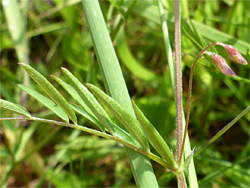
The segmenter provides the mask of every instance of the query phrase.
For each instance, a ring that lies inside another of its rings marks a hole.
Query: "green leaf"
[[[123,140],[132,144],[137,144],[137,146],[140,146],[140,144],[136,143],[130,135],[119,127],[111,122],[111,119],[110,122],[112,124],[113,128],[113,135],[114,137],[118,137]],[[91,122],[99,127],[103,127],[103,126],[99,120],[94,116],[94,117],[84,110],[84,109],[77,105],[73,104],[71,104],[71,106],[76,112],[80,114]]]
[[[52,101],[38,92],[28,87],[21,84],[19,84],[18,87],[19,87],[33,97],[44,105],[58,116],[63,120],[68,123],[69,121],[68,117],[64,111]]]
[[[202,23],[192,20],[192,22],[198,32],[199,32],[200,36],[206,39],[211,42],[222,42],[226,44],[230,44],[232,45],[240,52],[244,55],[247,55],[247,52],[250,48],[250,44],[244,41],[237,39],[233,36],[227,34]],[[160,24],[158,10],[157,11],[157,6],[153,5],[152,4],[151,2],[147,1],[140,1],[142,2],[136,4],[135,8],[133,9],[134,13],[143,17],[147,20],[150,20],[157,24]],[[171,28],[175,28],[174,27],[173,21],[172,23],[171,20],[174,16],[173,12],[167,11],[165,9],[165,12],[169,27],[171,33]],[[187,19],[181,17],[181,21],[182,29],[187,29],[188,21]],[[189,31],[195,36],[198,38],[193,31]],[[195,40],[198,44],[199,42],[196,38]]]
[[[113,129],[114,129],[114,137],[118,137],[125,141],[138,146],[141,147],[141,146],[137,140],[133,139],[130,134],[125,131],[116,125],[115,125]]]
[[[98,126],[99,127],[103,127],[103,125],[101,125],[98,119],[94,116],[93,116],[90,114],[83,108],[79,106],[74,104],[70,104],[70,105],[74,110],[75,111],[81,115],[85,118],[92,122],[94,124]]]
[[[93,116],[95,116],[91,110],[89,108],[84,102],[81,98],[80,96],[74,88],[65,82],[61,79],[55,76],[51,75],[51,77],[55,79],[67,92],[71,95],[73,99],[81,105],[87,113]]]
[[[117,42],[117,51],[119,55],[119,56],[127,68],[135,75],[139,78],[144,80],[147,81],[155,81],[159,82],[160,78],[152,71],[148,69],[147,69],[138,62],[133,55],[126,41],[124,30],[124,28],[122,27],[119,32],[116,40]]]
[[[177,168],[172,152],[171,152],[169,147],[159,133],[155,128],[144,115],[132,99],[132,101],[133,107],[135,111],[136,116],[138,120],[143,128],[143,129],[147,135],[152,145],[164,160],[166,160],[172,168],[176,167]]]
[[[78,80],[71,72],[64,68],[62,68],[62,71],[65,76],[71,83],[74,89],[77,91],[81,98],[85,103],[91,110],[100,121],[103,125],[104,127],[100,127],[102,131],[105,131],[105,128],[112,134],[114,131],[112,125],[112,123],[107,114],[103,108],[95,98],[83,84],[79,81]]]
[[[219,163],[217,166],[217,170],[214,171],[210,173],[198,182],[200,187],[204,187],[206,186],[212,181],[220,176],[224,174],[229,170],[236,172],[236,170],[238,170],[235,166],[245,162],[249,161],[250,157],[246,157],[248,158],[241,159],[235,162],[230,164],[223,167],[221,167]],[[240,180],[237,176],[235,172],[233,176],[234,177],[236,181],[237,180],[241,182],[242,184],[245,181],[246,184],[249,184],[249,175],[248,173],[245,177],[244,173],[241,172],[240,178]],[[241,171],[244,169],[242,167]],[[247,178],[247,182],[246,180]],[[235,168],[237,169],[234,169]]]
[[[87,84],[87,86],[97,98],[101,101],[104,106],[108,108],[113,115],[122,123],[144,148],[148,150],[149,148],[148,142],[146,137],[144,133],[137,120],[131,115],[123,108],[113,99],[106,94],[98,88],[91,84]]]
[[[116,136],[124,140],[133,144],[137,143],[136,142],[129,134],[113,123],[103,108],[96,99],[82,83],[78,81],[76,77],[70,72],[66,69],[62,67],[62,71],[66,78],[70,81],[72,85],[78,93],[81,98],[85,103],[88,107],[90,109],[91,109],[94,114],[94,116],[89,119],[96,117],[99,119],[97,120],[93,120],[92,122],[99,126],[101,128],[105,131],[104,127],[114,136]],[[83,110],[80,112],[83,113]],[[74,110],[78,110],[80,109],[76,109]],[[86,112],[85,115],[87,115]],[[74,107],[76,106],[75,104]]]
[[[2,99],[0,99],[0,108],[2,109],[9,110],[16,113],[23,115],[27,117],[31,117],[30,112],[29,114],[28,110],[21,106],[17,104],[12,103]]]
[[[44,90],[56,104],[62,108],[62,109],[75,124],[77,123],[77,119],[75,114],[73,110],[69,105],[65,99],[54,87],[47,79],[34,69],[28,65],[23,63],[19,63],[29,75],[38,85],[44,89]]]
[[[234,37],[208,26],[193,20],[194,21],[192,21],[194,25],[199,32],[203,37],[208,39],[212,41],[218,41],[226,44],[230,44],[234,46],[237,50],[243,54],[246,54],[248,49],[249,51],[250,49],[250,44],[244,41],[237,39],[234,38]]]

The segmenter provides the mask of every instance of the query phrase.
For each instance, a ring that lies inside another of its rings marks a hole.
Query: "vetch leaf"
[[[73,99],[81,105],[87,113],[93,116],[94,116],[93,112],[91,111],[87,105],[86,105],[77,92],[74,88],[65,82],[61,79],[55,76],[51,75],[51,77],[55,79],[67,92],[71,95]]]
[[[77,91],[81,98],[85,103],[92,111],[95,115],[100,121],[103,125],[105,127],[100,127],[102,131],[106,132],[105,131],[105,128],[112,134],[114,131],[112,126],[109,126],[113,124],[112,123],[107,114],[103,108],[95,98],[83,84],[79,81],[78,80],[71,72],[64,68],[62,68],[62,71],[65,76],[71,83],[74,89]]]
[[[28,87],[21,84],[19,84],[18,87],[19,87],[33,97],[44,105],[58,116],[63,120],[68,123],[69,121],[69,119],[65,112],[58,106],[52,101],[38,92]]]
[[[103,126],[99,120],[96,117],[89,114],[84,109],[79,106],[74,104],[70,104],[73,109],[78,113],[99,127],[103,127]],[[130,135],[119,127],[111,122],[111,119],[110,122],[112,124],[113,128],[113,136],[121,138],[123,140],[132,144],[136,144],[136,143]],[[138,144],[136,145],[140,146],[140,144]]]
[[[130,135],[130,134],[123,130],[119,127],[113,123],[103,108],[96,99],[86,87],[80,82],[77,79],[71,72],[64,68],[62,68],[62,71],[65,76],[71,83],[73,87],[79,94],[79,95],[84,102],[83,104],[86,104],[90,110],[94,113],[93,118],[97,117],[97,119],[92,119],[93,121],[92,122],[99,126],[103,131],[105,131],[104,127],[113,135],[133,144],[138,144],[136,145],[140,146]],[[76,105],[72,105],[75,107],[73,107],[76,111],[80,109],[75,109]],[[83,111],[82,109],[81,114]],[[92,114],[87,114],[90,115]]]
[[[169,148],[169,147],[159,133],[155,128],[144,115],[132,99],[132,104],[135,111],[136,116],[138,120],[143,128],[143,129],[147,135],[152,145],[164,160],[169,163],[170,166],[174,168],[175,166],[177,169],[177,166],[172,153]]]
[[[117,137],[121,138],[123,140],[132,144],[134,144],[140,147],[142,146],[136,141],[138,140],[133,139],[129,133],[127,133],[127,132],[116,125],[114,124],[115,125],[113,129],[114,129],[114,136]]]
[[[101,125],[98,119],[94,116],[93,116],[90,114],[83,108],[75,104],[70,104],[70,105],[74,110],[75,111],[81,115],[85,118],[92,122],[94,124],[98,126],[98,127],[102,127],[101,130],[102,128],[103,130],[103,125]]]
[[[87,86],[97,98],[101,101],[103,105],[107,107],[114,116],[123,124],[136,139],[144,148],[148,150],[149,148],[148,142],[144,132],[143,131],[138,122],[138,121],[123,108],[113,99],[106,94],[98,88],[95,86],[91,84],[87,84]]]
[[[23,63],[19,63],[29,75],[38,85],[44,89],[44,90],[56,104],[62,108],[62,109],[75,124],[77,123],[77,119],[75,114],[73,110],[69,105],[65,99],[54,87],[48,80],[37,71],[28,65]]]
[[[23,115],[27,117],[31,117],[30,113],[23,107],[17,104],[6,101],[7,100],[0,99],[0,108],[2,109],[9,110],[16,113]]]

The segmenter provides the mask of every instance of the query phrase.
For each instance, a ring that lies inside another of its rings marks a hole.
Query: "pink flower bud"
[[[224,44],[219,42],[216,44],[223,46],[231,58],[231,59],[237,63],[244,65],[247,65],[248,64],[246,60],[244,58],[233,46]]]
[[[224,59],[220,56],[214,53],[208,52],[204,52],[204,54],[206,54],[210,56],[214,62],[217,68],[224,74],[232,76],[236,76],[236,75],[227,64]]]

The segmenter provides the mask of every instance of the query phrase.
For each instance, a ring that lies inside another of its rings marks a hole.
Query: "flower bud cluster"
[[[203,54],[206,54],[210,56],[218,69],[224,74],[232,76],[236,76],[236,75],[232,70],[227,64],[225,60],[220,56],[214,53],[205,51]],[[243,57],[233,46],[224,44],[219,42],[216,43],[216,44],[224,47],[231,59],[235,62],[239,64],[246,65],[248,64],[246,60]]]
[[[214,53],[208,52],[204,52],[204,54],[206,54],[210,56],[218,69],[224,74],[232,76],[236,76],[236,75],[227,64],[224,59],[220,56]]]

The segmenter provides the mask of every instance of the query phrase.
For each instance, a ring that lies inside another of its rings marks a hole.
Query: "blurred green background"
[[[129,187],[136,186],[123,147],[117,143],[71,129],[56,127],[50,125],[33,122],[0,121],[0,134],[1,141],[0,150],[0,165],[1,182],[7,173],[9,187],[18,187],[22,186],[33,187]],[[23,82],[24,74],[17,64],[21,59],[17,52],[26,54],[30,65],[47,77],[70,102],[70,97],[49,75],[61,76],[60,66],[66,67],[83,83],[88,82],[104,88],[100,71],[98,66],[83,10],[80,0],[51,0],[43,1],[37,0],[29,1],[23,0],[18,3],[18,8],[21,12],[20,22],[24,27],[22,35],[24,42],[13,41],[9,31],[10,26],[6,20],[7,13],[2,8],[7,1],[3,0],[1,7],[1,50],[0,76],[1,82],[1,98],[21,105],[21,91],[15,85]],[[131,11],[126,12],[133,1],[117,0],[99,1],[120,62],[129,92],[146,115],[174,151],[175,145],[175,105],[160,24],[157,1],[137,1]],[[195,71],[189,131],[192,147],[199,148],[249,105],[249,65],[241,66],[232,62],[223,47],[215,47],[210,50],[223,56],[238,76],[234,78],[223,75],[217,70],[209,57],[205,56],[197,62]],[[232,45],[238,49],[249,63],[250,57],[249,12],[250,2],[237,0],[182,1],[182,59],[184,108],[186,106],[188,79],[191,65],[194,59],[203,48],[216,41]],[[250,141],[249,112],[216,142],[195,158],[195,164],[199,181],[201,187],[250,187],[250,171],[249,167]],[[60,120],[49,110],[29,96],[24,105],[34,116]],[[157,164],[152,162],[160,187],[169,187],[176,186],[175,177]],[[174,49],[174,1],[164,1],[172,49]],[[38,151],[19,164],[13,167],[14,162],[33,150]],[[92,124],[78,115],[79,124],[89,127],[96,128]],[[17,115],[1,110],[0,117],[16,117]],[[31,80],[29,85],[43,94],[43,91]],[[123,21],[118,33],[118,22],[121,17]],[[10,167],[14,168],[12,172],[8,174]]]

